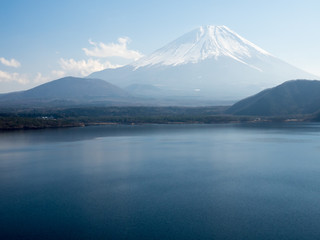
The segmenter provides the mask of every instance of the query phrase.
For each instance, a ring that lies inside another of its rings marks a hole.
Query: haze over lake
[[[320,152],[320,124],[288,124],[198,125],[172,125],[104,126],[50,130],[0,132],[0,193],[1,239],[176,239],[317,239],[320,233],[320,176],[319,156]]]

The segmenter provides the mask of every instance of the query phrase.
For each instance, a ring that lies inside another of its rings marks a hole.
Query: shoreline
[[[250,119],[242,120],[224,120],[220,119],[215,121],[170,121],[163,122],[165,121],[133,121],[125,122],[121,121],[117,122],[84,122],[80,122],[76,121],[71,123],[64,123],[62,119],[56,120],[50,120],[50,122],[43,122],[39,125],[27,124],[21,124],[13,126],[0,127],[0,131],[6,132],[7,131],[31,130],[50,129],[57,129],[79,127],[99,126],[126,125],[146,125],[150,124],[165,125],[192,125],[201,124],[199,125],[206,124],[210,125],[217,124],[229,124],[262,123],[291,123],[308,122],[313,123],[311,122],[316,122],[309,119],[292,119],[288,118],[286,119],[262,119],[258,120],[254,119],[248,120]],[[4,123],[0,121],[1,125]]]

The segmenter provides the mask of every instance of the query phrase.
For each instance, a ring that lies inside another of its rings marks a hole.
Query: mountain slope
[[[320,81],[298,80],[291,80],[293,81],[288,81],[276,87],[265,90],[255,95],[240,101],[235,104],[227,110],[227,113],[238,115],[274,116],[278,116],[298,114],[311,114],[320,110]]]
[[[197,100],[201,99],[220,100],[237,100],[253,94],[266,88],[272,87],[290,79],[304,78],[315,79],[316,77],[288,64],[265,51],[237,34],[225,26],[207,26],[200,27],[186,34],[149,55],[129,65],[116,69],[108,69],[98,72],[93,73],[88,77],[103,79],[116,85],[130,89],[130,85],[148,85],[156,87],[160,90],[159,94],[153,93],[145,96],[162,98],[167,97],[185,98]]]
[[[71,77],[67,77],[49,82],[28,90],[20,92],[16,92],[0,95],[0,103],[10,105],[16,104],[41,103],[59,102],[62,103],[87,103],[97,101],[122,101],[130,98],[131,97],[126,91],[103,80],[97,79],[91,79]]]

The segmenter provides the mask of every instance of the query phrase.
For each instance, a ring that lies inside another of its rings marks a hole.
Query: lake
[[[77,128],[0,132],[0,239],[123,239],[146,240],[227,239],[263,240],[278,239],[319,239],[320,233],[320,125],[315,123],[257,124],[192,125],[138,125],[134,126],[112,125]]]

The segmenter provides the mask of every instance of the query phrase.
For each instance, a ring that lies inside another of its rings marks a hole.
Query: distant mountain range
[[[108,103],[111,105],[114,103],[118,105],[124,104],[129,105],[133,98],[131,95],[122,89],[103,80],[71,77],[67,77],[52,81],[26,91],[8,93],[6,94],[0,94],[0,106],[8,106],[23,105],[32,106],[47,105],[49,104],[53,106],[60,105],[89,104]]]
[[[169,98],[165,99],[159,99],[151,97],[147,98],[140,93],[150,92],[150,94],[161,91],[155,87],[147,85],[132,85],[124,89],[111,84],[104,80],[88,78],[65,77],[41,85],[31,89],[24,91],[0,94],[0,107],[14,107],[18,108],[25,107],[60,107],[80,105],[83,106],[87,105],[104,106],[210,106],[212,102],[202,101],[199,100],[195,101],[192,98],[188,99],[173,100]],[[223,105],[227,104],[223,101],[215,103],[220,103]]]
[[[171,98],[173,101],[187,99],[195,101],[202,100],[211,100],[212,103],[217,100],[232,101],[238,100],[270,87],[280,84],[289,79],[295,79],[299,78],[310,79],[318,78],[301,70],[273,56],[269,53],[245,39],[225,26],[202,26],[184,35],[149,55],[144,57],[133,63],[117,69],[108,69],[98,72],[93,73],[88,77],[103,79],[120,87],[132,90],[134,94],[141,96],[156,98],[160,99]]]
[[[108,107],[113,106],[150,106],[173,106],[172,102],[158,101],[138,97],[130,94],[126,91],[103,80],[71,77],[65,77],[39,86],[26,91],[16,92],[5,94],[0,94],[0,107],[14,109],[28,109],[43,107],[49,108],[77,106],[85,107],[96,106]],[[245,116],[275,116],[280,117],[313,115],[310,119],[320,120],[320,81],[312,80],[291,80],[272,88],[264,90],[252,96],[239,101],[230,107],[221,107],[218,109],[227,109],[222,111],[218,114],[222,114]],[[132,85],[132,88],[137,90],[141,89],[154,91],[154,89],[138,85],[138,86]],[[195,106],[190,104],[189,106]]]
[[[225,26],[202,26],[186,34],[149,55],[133,63],[117,69],[106,69],[102,71],[93,73],[86,78],[65,77],[25,91],[4,94],[0,94],[0,106],[10,107],[19,106],[54,106],[82,105],[127,106],[205,106],[230,105],[238,100],[254,94],[266,88],[271,88],[237,103],[228,110],[228,114],[247,115],[265,115],[308,114],[320,109],[319,81],[291,81],[274,88],[273,87],[289,79],[306,78],[315,79],[316,77],[286,63],[245,39]]]
[[[226,113],[237,115],[245,115],[268,116],[281,116],[303,114],[312,114],[320,112],[320,81],[300,80],[292,80],[270,89],[267,89],[253,96],[247,98],[238,102],[228,109]]]

